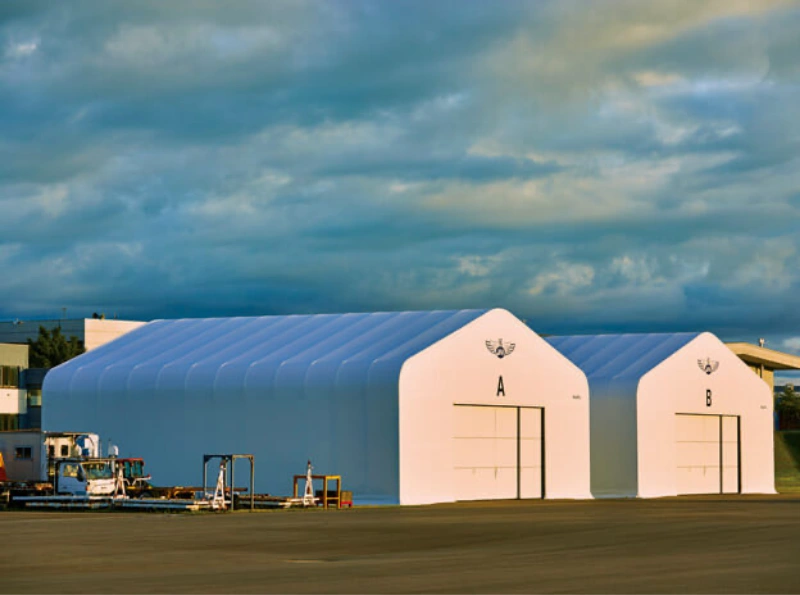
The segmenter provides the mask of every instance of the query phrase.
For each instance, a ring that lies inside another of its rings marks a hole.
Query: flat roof
[[[763,365],[768,368],[778,370],[800,370],[800,356],[794,355],[745,342],[736,342],[734,343],[726,343],[727,347],[731,350],[744,361],[751,364]]]

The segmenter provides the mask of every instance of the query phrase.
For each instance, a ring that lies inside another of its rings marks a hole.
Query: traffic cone
[[[7,481],[7,477],[3,456],[1,451],[0,454],[0,482],[4,482]]]

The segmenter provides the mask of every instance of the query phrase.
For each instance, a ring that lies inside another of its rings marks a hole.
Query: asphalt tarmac
[[[409,507],[360,508],[339,511],[305,510],[195,514],[80,512],[69,513],[10,511],[1,513],[0,593],[474,593],[800,593],[800,496],[678,498],[628,501],[521,501]]]

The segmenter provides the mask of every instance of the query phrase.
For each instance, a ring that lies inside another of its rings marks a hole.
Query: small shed
[[[583,373],[511,313],[499,309],[477,310],[166,320],[154,321],[50,371],[44,382],[44,426],[49,429],[90,428],[119,446],[122,455],[143,457],[157,484],[197,485],[203,453],[248,452],[256,456],[256,490],[287,495],[293,475],[304,471],[307,458],[311,460],[317,473],[339,474],[358,502],[417,504],[463,500],[530,498],[589,498],[589,425],[588,384]]]
[[[773,399],[769,387],[714,335],[709,333],[677,333],[673,334],[638,334],[549,337],[547,341],[587,373],[590,387],[591,461],[591,487],[594,497],[655,497],[688,494],[737,493],[774,493],[773,435],[772,431]]]

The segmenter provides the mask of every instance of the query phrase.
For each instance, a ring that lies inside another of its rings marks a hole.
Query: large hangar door
[[[676,414],[676,484],[678,494],[704,494],[739,493],[739,417],[733,416]]]
[[[455,405],[454,410],[454,469],[457,500],[482,500],[528,498],[542,497],[542,468],[541,463],[542,441],[542,410],[537,408],[502,407]]]

